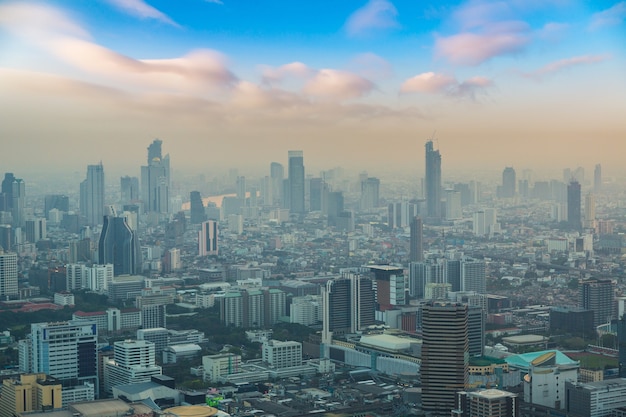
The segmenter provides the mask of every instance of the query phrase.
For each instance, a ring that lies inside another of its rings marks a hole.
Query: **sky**
[[[626,1],[526,0],[493,1],[349,0],[335,1],[149,0],[94,0],[0,1],[0,171],[27,172],[84,171],[87,165],[102,161],[106,171],[137,176],[150,142],[159,137],[174,169],[189,172],[209,171],[235,166],[242,170],[269,170],[270,161],[286,163],[288,150],[303,150],[307,167],[326,169],[338,166],[369,170],[423,169],[424,143],[433,137],[441,152],[444,175],[446,170],[566,167],[601,165],[622,170],[626,141]]]

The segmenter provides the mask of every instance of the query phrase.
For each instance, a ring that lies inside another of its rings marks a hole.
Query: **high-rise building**
[[[458,220],[462,218],[461,192],[450,189],[445,192],[446,196],[445,211],[445,216],[446,220]]]
[[[602,187],[602,171],[601,164],[596,164],[594,170],[594,192],[598,193],[599,192],[601,191]]]
[[[42,373],[37,374],[23,374],[18,377],[5,379],[0,387],[0,417],[12,417],[23,413],[36,412],[42,410],[56,411],[62,409],[62,386],[59,380]]]
[[[473,216],[473,232],[475,236],[488,236],[500,229],[497,222],[497,216],[495,208],[486,208],[486,209],[475,212]]]
[[[423,223],[420,217],[416,216],[411,220],[410,227],[410,254],[409,258],[410,262],[421,262],[423,259]]]
[[[200,224],[206,220],[206,216],[205,209],[200,192],[198,191],[190,191],[190,220],[191,224]]]
[[[199,249],[198,256],[217,255],[219,250],[218,239],[218,222],[213,220],[208,220],[203,222],[202,222],[198,237],[198,247]]]
[[[623,314],[619,316],[617,324],[618,353],[618,362],[619,378],[626,378],[626,316]]]
[[[430,259],[420,262],[412,262],[409,266],[409,294],[413,297],[420,299],[424,299],[426,296],[426,286],[429,284],[448,284],[448,275],[447,260],[444,258],[438,258],[436,259]]]
[[[169,154],[163,157],[161,151],[162,141],[156,138],[148,148],[148,158],[147,165],[141,167],[141,190],[145,213],[169,213],[170,167],[170,161]]]
[[[371,279],[356,273],[346,273],[342,278],[331,280],[327,282],[325,287],[322,287],[323,313],[323,320],[324,332],[341,335],[347,333],[354,333],[366,327],[375,323],[375,295]]]
[[[363,212],[371,212],[379,207],[379,197],[380,179],[373,177],[369,177],[361,181],[361,187],[360,210]]]
[[[278,369],[301,366],[302,364],[302,343],[294,341],[286,341],[270,340],[262,344],[262,360],[273,368]]]
[[[595,228],[596,212],[596,204],[595,195],[592,193],[588,193],[585,198],[585,217],[584,215],[585,220],[584,224],[585,228],[593,229]]]
[[[60,380],[64,387],[72,387],[81,385],[85,383],[93,384],[98,393],[98,376],[97,353],[98,331],[95,322],[70,321],[65,322],[37,323],[31,324],[31,331],[28,344],[29,348],[29,372],[36,373],[43,373],[54,377]]]
[[[441,199],[441,189],[442,185],[441,172],[441,156],[439,150],[434,150],[432,141],[428,141],[425,146],[425,185],[426,195],[427,217],[436,221],[440,220],[442,218]]]
[[[296,213],[301,214],[305,213],[305,170],[302,151],[288,151],[288,169],[289,191],[290,204],[289,207],[292,213]]]
[[[368,267],[373,273],[376,284],[376,303],[378,311],[384,311],[392,309],[398,306],[404,306],[406,303],[406,279],[403,268],[387,265],[374,265]]]
[[[44,215],[47,217],[51,209],[56,209],[62,212],[68,212],[70,207],[69,202],[69,196],[64,195],[53,194],[55,195],[46,195],[44,199]]]
[[[18,296],[18,281],[17,258],[17,253],[4,252],[4,250],[0,248],[0,299],[5,300],[9,298],[14,298]]]
[[[102,163],[95,165],[88,165],[86,179],[80,185],[80,209],[81,213],[86,219],[87,224],[91,226],[102,224],[105,206],[104,195],[104,172]]]
[[[460,281],[460,291],[473,291],[479,294],[486,294],[486,263],[482,260],[467,258],[465,258],[460,261],[461,270]]]
[[[37,219],[25,220],[25,228],[26,239],[28,242],[35,243],[47,237],[46,218],[38,218]]]
[[[422,307],[422,357],[421,372],[422,394],[422,407],[424,411],[435,417],[449,417],[456,404],[456,392],[465,390],[468,384],[469,345],[468,340],[468,306],[457,303],[429,302]]]
[[[110,394],[114,386],[126,384],[133,384],[150,381],[152,376],[158,375],[162,375],[162,368],[155,363],[155,344],[145,340],[126,340],[114,342],[114,358],[104,365],[104,374],[105,391]]]
[[[13,202],[13,183],[16,179],[13,173],[5,173],[5,176],[1,184],[0,201],[0,211],[12,212]]]
[[[11,251],[13,244],[13,237],[12,228],[10,224],[0,224],[0,248],[5,251]]]
[[[457,393],[457,408],[451,415],[458,417],[518,417],[520,414],[520,404],[517,394],[496,389],[483,389],[483,390],[467,392],[461,391]]]
[[[578,231],[582,230],[581,201],[581,186],[579,182],[574,180],[567,185],[567,221],[570,228]]]
[[[136,177],[125,176],[120,178],[120,199],[123,204],[127,204],[131,202],[136,201],[140,199],[139,188],[139,179]]]
[[[516,190],[516,173],[513,167],[506,167],[503,172],[502,177],[502,185],[500,189],[500,197],[505,198],[511,198],[515,196]]]
[[[242,202],[242,206],[245,206],[246,196],[246,178],[243,176],[238,176],[236,182],[236,197]]]
[[[601,381],[583,383],[569,380],[565,380],[565,395],[562,402],[564,405],[564,410],[568,416],[602,417],[623,416],[623,410],[626,405],[626,379],[620,378],[615,379],[608,379]]]
[[[21,179],[14,179],[12,186],[12,211],[11,209],[13,225],[15,227],[23,227],[25,220],[25,182]]]
[[[602,324],[610,323],[614,316],[613,312],[615,285],[611,279],[589,279],[585,280],[580,280],[578,289],[579,293],[579,307],[595,312],[593,322],[594,328]]]
[[[141,272],[141,254],[138,239],[134,230],[130,227],[127,217],[116,216],[114,211],[111,215],[104,216],[104,221],[102,230],[100,236],[98,248],[98,260],[100,264],[114,264],[114,276],[130,274],[133,275]]]
[[[309,191],[310,195],[309,200],[310,211],[321,211],[323,208],[322,204],[323,198],[324,182],[322,178],[313,178],[310,180]]]
[[[272,193],[272,200],[271,205],[276,206],[281,206],[283,201],[283,192],[284,184],[283,186],[284,176],[284,168],[282,164],[276,162],[272,162],[270,166],[270,174]]]
[[[343,192],[339,191],[333,191],[327,193],[326,204],[326,211],[328,223],[328,227],[338,227],[338,220],[340,216],[344,211],[344,199]]]

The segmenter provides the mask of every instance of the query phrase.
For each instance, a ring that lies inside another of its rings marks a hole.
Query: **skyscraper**
[[[412,220],[410,224],[410,262],[419,262],[423,260],[423,223],[420,217],[416,216]]]
[[[312,178],[310,181],[309,191],[310,197],[309,199],[310,211],[321,211],[322,209],[324,182],[322,178]]]
[[[12,184],[12,211],[11,209],[13,225],[15,227],[24,227],[25,217],[24,213],[25,207],[25,182],[21,179],[15,179]]]
[[[139,190],[139,179],[136,177],[125,176],[120,178],[120,187],[121,193],[120,197],[123,204],[127,204],[140,199]]]
[[[578,231],[582,230],[581,209],[581,187],[579,182],[575,180],[572,180],[567,187],[567,212],[568,216],[567,219],[569,227],[574,230]]]
[[[368,268],[373,272],[376,285],[376,303],[378,311],[384,311],[392,309],[398,306],[402,306],[406,304],[406,279],[403,268],[386,265],[373,265]]]
[[[585,200],[585,220],[584,224],[585,228],[595,229],[596,211],[596,206],[595,195],[592,193],[587,193]]]
[[[500,197],[505,198],[511,198],[515,196],[516,190],[516,173],[513,167],[506,167],[503,172],[502,177],[502,185],[500,189]]]
[[[422,406],[423,410],[435,417],[449,417],[451,410],[455,408],[455,396],[457,391],[463,391],[468,385],[469,344],[468,343],[468,306],[456,303],[430,302],[422,307],[422,358],[421,371],[422,393]]]
[[[461,291],[473,291],[480,294],[486,294],[486,263],[482,260],[467,258],[461,259]]]
[[[345,333],[353,333],[375,323],[375,296],[371,279],[355,273],[346,273],[341,278],[328,281],[322,289],[323,309],[323,318],[324,332],[341,335]]]
[[[441,156],[439,150],[433,150],[433,141],[428,141],[425,146],[425,185],[426,193],[427,217],[436,221],[441,220],[441,189],[442,185],[441,174]]]
[[[31,361],[29,372],[47,374],[59,379],[65,387],[81,385],[86,382],[94,384],[96,394],[98,390],[98,375],[97,352],[98,331],[95,322],[70,322],[39,323],[31,324],[31,328],[29,348]]]
[[[87,224],[92,226],[102,224],[105,204],[104,199],[104,172],[102,163],[95,165],[88,165],[86,179],[80,184],[80,210],[82,215],[86,218]]]
[[[105,391],[110,394],[114,386],[126,384],[133,384],[150,381],[152,376],[162,374],[162,368],[156,365],[155,360],[155,344],[145,340],[123,340],[114,343],[114,359],[105,364]]]
[[[243,176],[238,176],[236,182],[236,196],[241,202],[242,206],[245,206],[246,198],[246,178]]]
[[[219,250],[218,241],[218,222],[211,220],[209,220],[202,223],[201,229],[198,236],[198,247],[199,249],[198,256],[217,255]]]
[[[288,169],[289,191],[290,204],[289,207],[292,213],[296,213],[301,214],[305,213],[305,169],[303,161],[303,151],[288,151]]]
[[[141,254],[138,239],[135,232],[130,226],[126,217],[119,217],[114,213],[111,215],[104,216],[104,222],[99,241],[98,250],[98,259],[100,264],[113,264],[115,276],[128,274],[133,275],[141,272]]]
[[[362,212],[370,212],[375,209],[379,207],[379,197],[380,179],[373,177],[369,177],[361,181],[361,189],[360,208]]]
[[[205,209],[200,192],[198,191],[190,191],[190,220],[191,224],[200,224],[206,220],[206,216]]]
[[[5,173],[5,176],[3,180],[1,185],[0,202],[0,211],[5,211],[10,212],[12,211],[13,197],[12,198],[13,183],[16,179],[13,173]]]
[[[283,199],[283,189],[284,173],[284,169],[283,165],[277,162],[272,162],[270,166],[270,173],[272,193],[272,205],[277,206],[281,206]]]
[[[6,252],[0,247],[0,299],[4,300],[18,296],[18,281],[17,258],[17,254]]]
[[[614,294],[615,287],[611,279],[588,279],[579,281],[579,307],[593,311],[594,315],[593,324],[594,328],[602,324],[610,323],[613,318]]]
[[[160,213],[169,213],[169,207],[170,169],[170,160],[169,155],[163,157],[161,151],[162,141],[156,138],[148,148],[148,161],[147,165],[141,167],[141,190],[144,207],[144,212],[149,213],[153,212]]]
[[[602,188],[602,171],[601,164],[596,164],[594,170],[594,192],[600,192]]]

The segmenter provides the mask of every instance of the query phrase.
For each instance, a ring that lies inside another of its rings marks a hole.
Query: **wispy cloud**
[[[547,64],[539,69],[529,72],[523,74],[524,77],[538,80],[571,67],[602,62],[610,58],[608,55],[585,55],[583,56],[579,56],[558,60]]]
[[[389,78],[393,73],[392,65],[386,60],[378,55],[370,52],[359,54],[352,58],[347,67],[352,71],[370,80],[380,80]]]
[[[264,66],[262,70],[262,83],[270,85],[281,83],[286,79],[290,77],[300,78],[303,79],[315,73],[315,70],[310,68],[302,62],[293,62],[277,67]]]
[[[463,32],[455,35],[444,37],[437,37],[435,43],[435,57],[443,58],[455,65],[475,66],[501,55],[517,53],[523,50],[530,43],[529,28],[526,23],[518,21],[509,21],[498,23],[491,23],[482,27],[478,32]]]
[[[594,30],[599,29],[605,27],[618,25],[622,23],[626,18],[626,1],[622,1],[603,11],[593,14],[589,25],[589,29]]]
[[[173,26],[179,27],[179,25],[168,16],[162,12],[146,3],[144,0],[106,0],[109,4],[130,15],[143,19],[154,19]]]
[[[84,39],[90,38],[89,33],[79,24],[74,21],[64,13],[57,9],[39,4],[19,3],[12,3],[8,4],[0,5],[0,26],[17,36],[34,41],[47,38],[51,32],[58,36],[71,36]]]
[[[338,99],[348,99],[357,98],[366,95],[374,89],[374,84],[370,81],[354,73],[332,69],[322,69],[317,72],[315,76],[306,83],[304,87],[303,92],[309,95],[318,97]]]
[[[218,0],[205,0],[205,2],[210,3],[221,5],[225,4],[222,2],[224,1]]]
[[[360,36],[367,35],[377,30],[394,28],[399,27],[397,20],[398,12],[394,5],[388,0],[370,0],[366,5],[352,13],[346,22],[345,27],[346,32],[351,36]]]
[[[417,93],[442,94],[451,97],[476,99],[477,95],[485,92],[486,89],[493,86],[493,82],[487,78],[478,76],[460,82],[454,77],[446,74],[431,72],[426,72],[407,79],[402,85],[400,91],[402,93]]]

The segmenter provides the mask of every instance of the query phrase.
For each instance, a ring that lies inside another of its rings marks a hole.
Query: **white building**
[[[163,351],[163,363],[166,364],[173,363],[177,363],[179,359],[191,358],[195,357],[201,353],[202,349],[199,345],[195,344],[180,344],[166,347]]]
[[[75,299],[73,294],[68,292],[62,292],[60,293],[55,293],[54,296],[54,304],[60,305],[63,306],[74,306],[75,304]]]
[[[162,367],[155,365],[155,347],[154,343],[143,340],[128,340],[124,341],[119,341],[114,343],[114,356],[113,360],[109,360],[104,366],[104,377],[105,391],[111,394],[113,386],[133,383],[150,382],[152,375],[162,375]]]
[[[262,355],[263,361],[272,367],[277,369],[284,368],[294,367],[302,365],[302,344],[295,341],[283,341],[271,340],[264,343],[262,347]]]
[[[321,322],[323,319],[322,298],[318,295],[309,295],[305,296],[292,298],[292,303],[290,307],[290,323],[298,323],[307,326]]]
[[[18,293],[17,259],[17,253],[4,252],[0,247],[0,298],[5,299],[12,297],[17,297]]]
[[[217,382],[223,379],[230,374],[238,373],[241,367],[241,356],[230,353],[203,356],[202,361],[204,372],[203,380],[211,382]]]

